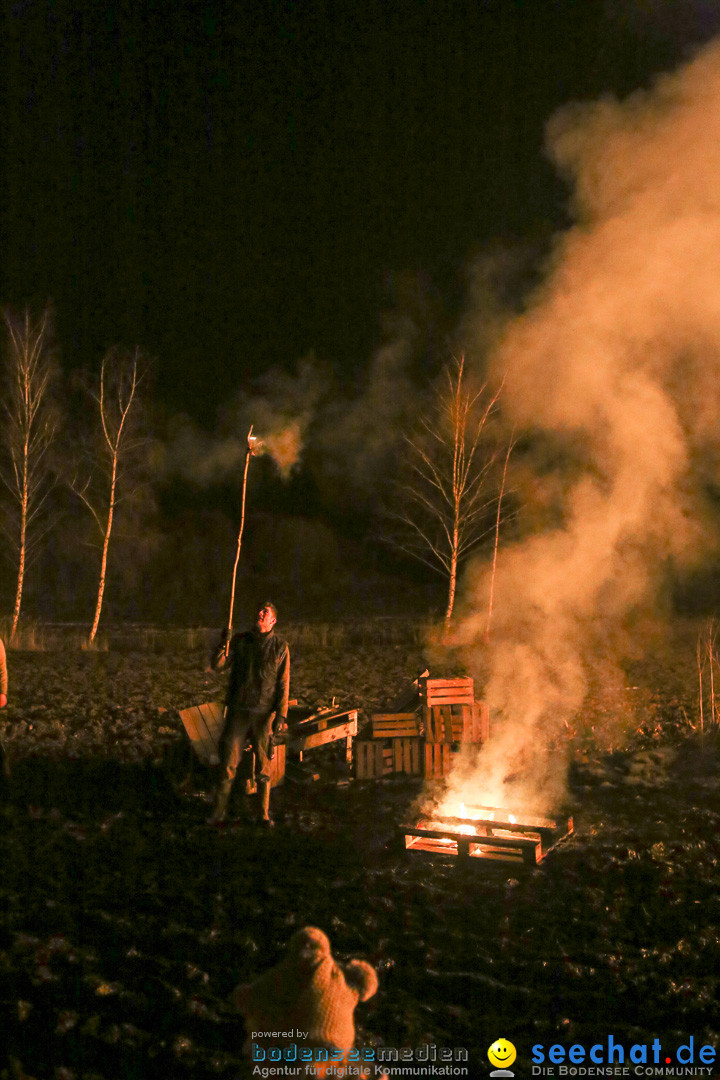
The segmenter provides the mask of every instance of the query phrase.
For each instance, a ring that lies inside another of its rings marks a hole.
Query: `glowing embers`
[[[549,819],[500,808],[475,806],[465,808],[461,803],[458,816],[433,813],[419,820],[416,825],[401,825],[405,850],[467,858],[537,865],[555,844],[573,832],[573,818]]]

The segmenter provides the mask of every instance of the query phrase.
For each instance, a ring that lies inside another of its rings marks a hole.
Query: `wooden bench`
[[[288,737],[287,748],[290,754],[295,755],[301,760],[305,752],[345,739],[345,756],[348,764],[352,762],[353,752],[353,742],[358,730],[358,709],[344,710],[323,709],[307,714],[307,710],[291,708],[288,713]]]

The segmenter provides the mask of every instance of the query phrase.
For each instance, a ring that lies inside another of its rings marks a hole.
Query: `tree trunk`
[[[28,504],[29,497],[28,484],[28,456],[26,443],[23,464],[23,478],[21,502],[20,536],[18,560],[18,573],[11,636],[11,641],[15,642],[19,623],[23,591],[26,556]]]
[[[113,523],[117,470],[117,456],[115,456],[113,462],[109,506],[107,522],[103,540],[98,592],[94,618],[87,644],[92,644],[96,636],[102,609],[106,577],[109,542]]]
[[[453,538],[449,571],[448,578],[448,602],[444,622],[444,627],[443,640],[446,639],[449,633],[453,612],[457,581],[458,556],[459,546],[459,532],[458,517],[456,513],[456,518],[453,531]]]

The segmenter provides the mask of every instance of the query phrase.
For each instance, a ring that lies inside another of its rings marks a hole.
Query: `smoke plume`
[[[556,523],[501,550],[496,577],[493,621],[489,641],[484,641],[489,587],[488,567],[473,565],[466,580],[467,611],[459,626],[456,642],[484,687],[496,728],[468,794],[459,773],[456,795],[464,801],[503,804],[521,801],[542,811],[560,799],[562,770],[556,766],[563,733],[581,712],[591,681],[622,683],[622,673],[614,658],[633,619],[653,608],[666,568],[691,565],[709,542],[704,519],[704,484],[719,460],[720,412],[720,42],[714,42],[682,69],[621,103],[609,98],[563,110],[550,121],[547,133],[548,152],[572,183],[576,225],[559,240],[547,279],[524,314],[509,324],[490,361],[495,379],[505,378],[502,406],[508,425],[530,449],[521,461],[524,496],[544,508],[535,518]]]
[[[260,380],[255,395],[241,393],[226,407],[219,434],[210,436],[202,432],[187,418],[177,420],[167,453],[168,471],[179,473],[200,487],[228,480],[242,470],[248,445],[247,436],[252,425],[254,440],[254,454],[269,454],[285,480],[300,462],[307,440],[307,433],[325,389],[326,378],[311,355],[299,363],[294,375],[274,368]]]

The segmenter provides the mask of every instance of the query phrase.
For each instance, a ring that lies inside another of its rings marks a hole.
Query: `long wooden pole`
[[[241,517],[235,558],[233,570],[228,625],[228,643],[230,639],[233,623],[233,619],[236,579],[245,520],[245,510],[247,483],[249,464],[252,453],[252,436],[253,426],[251,425],[247,438],[247,447],[245,458],[242,492],[241,511]]]

